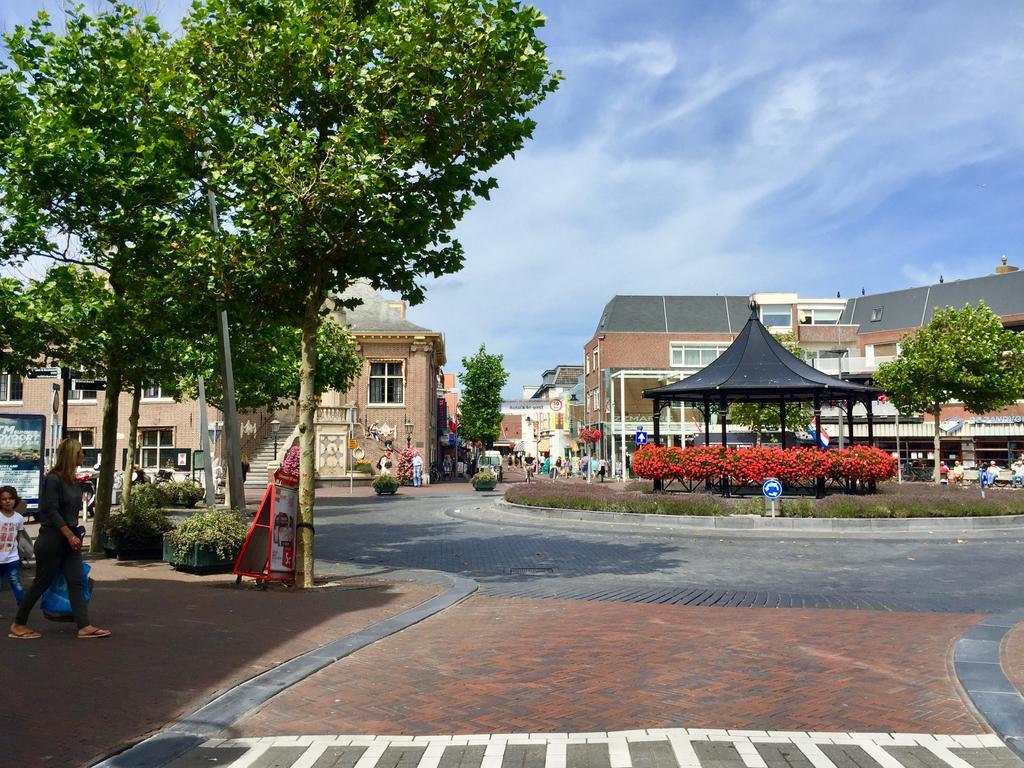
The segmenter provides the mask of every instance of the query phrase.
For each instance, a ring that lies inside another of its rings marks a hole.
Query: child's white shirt
[[[18,548],[18,533],[24,530],[24,517],[18,512],[8,515],[0,513],[0,565],[20,560]]]

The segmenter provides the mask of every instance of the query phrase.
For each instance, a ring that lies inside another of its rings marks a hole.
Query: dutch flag
[[[830,437],[824,426],[821,426],[820,431],[820,447],[823,449],[827,449],[830,443]],[[815,433],[815,422],[808,425],[808,432],[813,437]]]

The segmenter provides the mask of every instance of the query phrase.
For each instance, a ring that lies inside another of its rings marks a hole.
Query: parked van
[[[502,458],[500,452],[495,450],[488,450],[483,452],[479,460],[478,467],[478,471],[483,470],[487,470],[496,475],[499,482],[503,479],[502,466]]]

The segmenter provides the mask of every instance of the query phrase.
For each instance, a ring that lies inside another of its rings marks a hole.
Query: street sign
[[[641,430],[637,430],[635,433],[635,445],[640,446],[646,445],[648,442],[648,437],[647,433]]]
[[[548,401],[548,407],[550,411],[557,412],[561,410],[563,406],[562,400],[555,398]]]
[[[353,450],[357,448],[358,446],[358,440],[353,438],[348,440],[348,448]]]
[[[89,391],[106,391],[106,380],[88,379],[73,379],[71,382],[71,389],[78,391],[88,390]]]
[[[28,372],[27,377],[33,379],[60,379],[60,367],[48,367],[43,368],[33,369]]]
[[[783,489],[781,482],[775,478],[767,478],[763,483],[762,490],[765,497],[771,499],[777,499],[782,495]]]

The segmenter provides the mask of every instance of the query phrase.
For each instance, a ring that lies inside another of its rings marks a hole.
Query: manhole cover
[[[546,575],[551,575],[555,572],[553,567],[514,567],[509,569],[510,575],[541,576]]]

